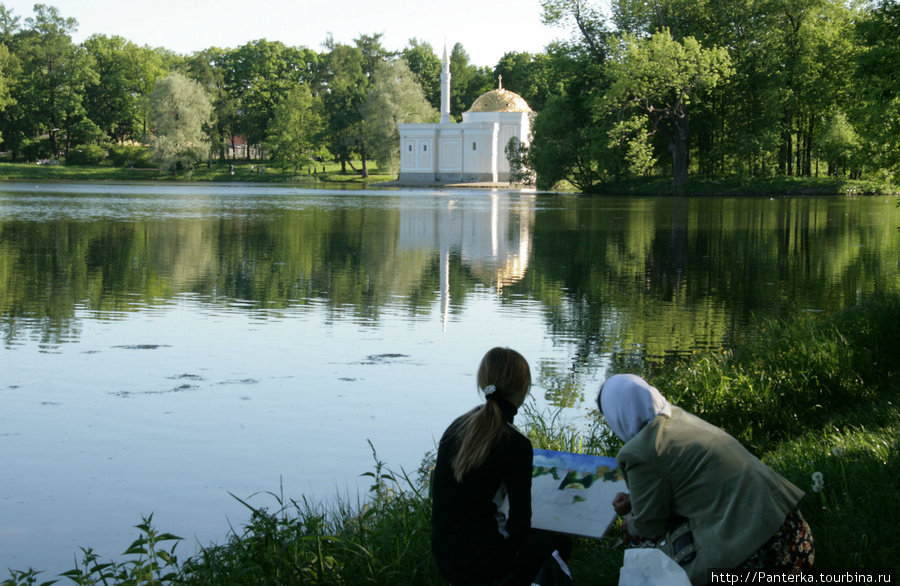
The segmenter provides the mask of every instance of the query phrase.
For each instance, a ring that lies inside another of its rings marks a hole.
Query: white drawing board
[[[581,537],[601,539],[617,516],[611,503],[618,492],[628,492],[625,482],[617,468],[615,458],[535,449],[533,460],[532,489],[532,527]]]

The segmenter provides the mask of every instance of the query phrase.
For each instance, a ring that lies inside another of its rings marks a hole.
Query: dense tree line
[[[686,181],[688,173],[809,176],[831,174],[896,182],[900,176],[900,132],[900,5],[894,0],[843,2],[836,0],[650,0],[612,0],[608,19],[586,0],[542,0],[544,22],[571,30],[571,40],[548,49],[551,71],[566,72],[535,122],[534,144],[525,157],[537,173],[538,184],[546,187],[566,177],[585,191],[600,183],[652,172],[669,172],[677,185]]]
[[[832,174],[896,182],[900,176],[900,10],[897,0],[848,3],[835,0],[613,0],[608,16],[588,0],[543,0],[544,22],[570,32],[570,39],[549,45],[541,54],[507,52],[493,69],[474,66],[460,43],[450,53],[452,84],[451,114],[455,119],[503,75],[504,87],[521,94],[536,112],[531,146],[513,151],[543,189],[565,180],[585,191],[628,177],[669,173],[677,185],[686,181],[689,173],[810,176]],[[94,35],[78,45],[71,41],[78,22],[41,3],[25,20],[0,4],[0,147],[15,160],[63,159],[67,162],[96,162],[106,155],[120,164],[142,157],[143,145],[153,145],[154,165],[178,172],[208,157],[263,157],[287,168],[331,158],[366,175],[369,159],[391,173],[398,169],[396,123],[436,121],[440,98],[440,59],[431,46],[414,38],[400,52],[384,48],[380,35],[361,35],[348,46],[326,37],[320,51],[259,39],[235,48],[210,48],[188,56],[136,44],[117,36]]]

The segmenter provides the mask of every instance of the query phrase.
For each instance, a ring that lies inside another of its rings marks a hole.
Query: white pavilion
[[[510,168],[505,149],[511,138],[516,136],[523,144],[528,145],[532,110],[522,97],[515,93],[502,88],[502,76],[496,90],[485,93],[475,100],[470,109],[462,114],[463,123],[453,123],[450,118],[450,65],[445,45],[442,62],[441,85],[441,123],[413,123],[397,124],[400,136],[401,164],[398,181],[432,183],[503,183],[509,181]]]

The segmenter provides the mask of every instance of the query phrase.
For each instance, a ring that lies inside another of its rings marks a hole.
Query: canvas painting
[[[615,458],[535,449],[533,461],[532,484],[532,527],[582,537],[601,539],[617,516],[611,503],[618,492],[628,492],[625,482],[616,466]]]

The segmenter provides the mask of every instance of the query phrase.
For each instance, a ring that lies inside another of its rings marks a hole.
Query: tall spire
[[[441,123],[451,123],[450,116],[450,61],[448,56],[446,40],[445,42],[442,63],[442,72],[440,77],[441,81]]]

